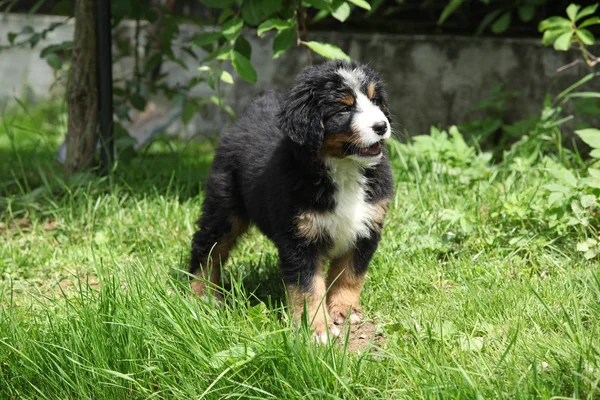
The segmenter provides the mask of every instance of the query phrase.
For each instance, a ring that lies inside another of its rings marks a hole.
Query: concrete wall
[[[518,90],[522,95],[509,106],[509,119],[517,120],[539,112],[547,91],[556,94],[591,70],[581,64],[560,73],[555,72],[557,68],[578,58],[577,52],[558,52],[542,46],[538,40],[432,36],[415,35],[355,34],[331,32],[310,32],[310,38],[336,44],[344,49],[352,58],[367,62],[380,71],[387,83],[391,109],[396,122],[411,134],[426,133],[432,124],[450,125],[463,122],[477,115],[471,108],[475,103],[489,95],[494,84],[503,83],[507,90]],[[293,82],[295,75],[308,63],[305,49],[294,48],[279,59],[272,60],[272,34],[260,38],[245,32],[252,45],[252,62],[258,72],[258,82],[253,85],[236,78],[235,85],[225,87],[226,98],[235,111],[240,111],[252,96],[263,89],[272,88],[283,90]],[[39,49],[11,49],[0,52],[0,100],[22,95],[24,87],[30,87],[29,92],[34,98],[47,97],[54,78],[51,70],[39,56]],[[189,128],[189,132],[214,132],[229,123],[229,118],[221,111],[210,109],[197,117]],[[187,71],[173,63],[165,64],[164,71],[169,73],[168,80],[172,83],[184,83],[197,73],[195,62],[191,57],[183,55],[190,67]],[[0,22],[0,44],[5,44],[7,32],[20,31],[25,23],[23,17],[13,15]],[[50,34],[40,46],[72,39],[73,24],[69,24]],[[115,77],[131,71],[131,60],[124,60],[114,65]],[[47,17],[36,17],[31,25],[41,27],[56,19]],[[207,86],[199,85],[194,91],[196,95],[206,95],[212,92]],[[197,31],[194,27],[183,27],[182,35],[192,35]],[[587,86],[587,90],[600,90],[600,81]]]

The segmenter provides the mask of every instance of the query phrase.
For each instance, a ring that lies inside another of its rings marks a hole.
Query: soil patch
[[[346,334],[349,334],[347,349],[350,352],[362,352],[369,351],[374,353],[379,351],[378,347],[382,347],[385,343],[385,338],[381,332],[377,330],[377,324],[371,321],[367,321],[351,326],[349,333],[346,325],[341,329],[342,333],[337,341],[340,346],[344,346],[346,341]]]

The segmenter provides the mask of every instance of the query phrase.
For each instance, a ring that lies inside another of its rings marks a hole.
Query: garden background
[[[5,398],[444,398],[598,398],[600,390],[600,322],[599,223],[600,93],[595,42],[600,16],[596,5],[541,0],[491,1],[238,0],[166,1],[116,0],[111,2],[114,156],[107,168],[99,168],[98,149],[107,148],[97,131],[97,94],[107,90],[97,85],[96,1],[1,0],[0,39],[0,285],[0,397]],[[314,345],[306,329],[296,330],[289,324],[275,248],[254,229],[237,248],[226,268],[224,306],[216,309],[190,296],[185,277],[189,243],[203,198],[203,188],[219,131],[228,125],[252,95],[265,88],[286,89],[301,68],[328,58],[351,58],[371,63],[387,80],[396,137],[388,145],[395,175],[395,198],[387,218],[382,243],[371,265],[362,299],[367,322],[330,345]]]

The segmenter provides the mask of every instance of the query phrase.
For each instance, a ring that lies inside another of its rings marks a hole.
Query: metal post
[[[104,174],[108,174],[114,155],[113,114],[113,95],[112,62],[111,13],[111,0],[96,0],[97,8],[97,43],[98,77],[98,100],[100,131],[100,157],[102,170]]]

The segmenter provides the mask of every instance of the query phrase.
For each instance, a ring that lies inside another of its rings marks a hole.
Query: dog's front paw
[[[363,314],[359,307],[348,304],[333,304],[329,306],[329,313],[335,324],[340,325],[344,324],[348,319],[351,324],[356,324],[360,322],[363,318]]]
[[[329,337],[333,338],[334,337],[338,337],[340,334],[340,330],[334,325],[330,323],[328,324],[323,321],[320,323],[313,323],[314,332],[312,337],[314,341],[321,344],[326,344]]]

